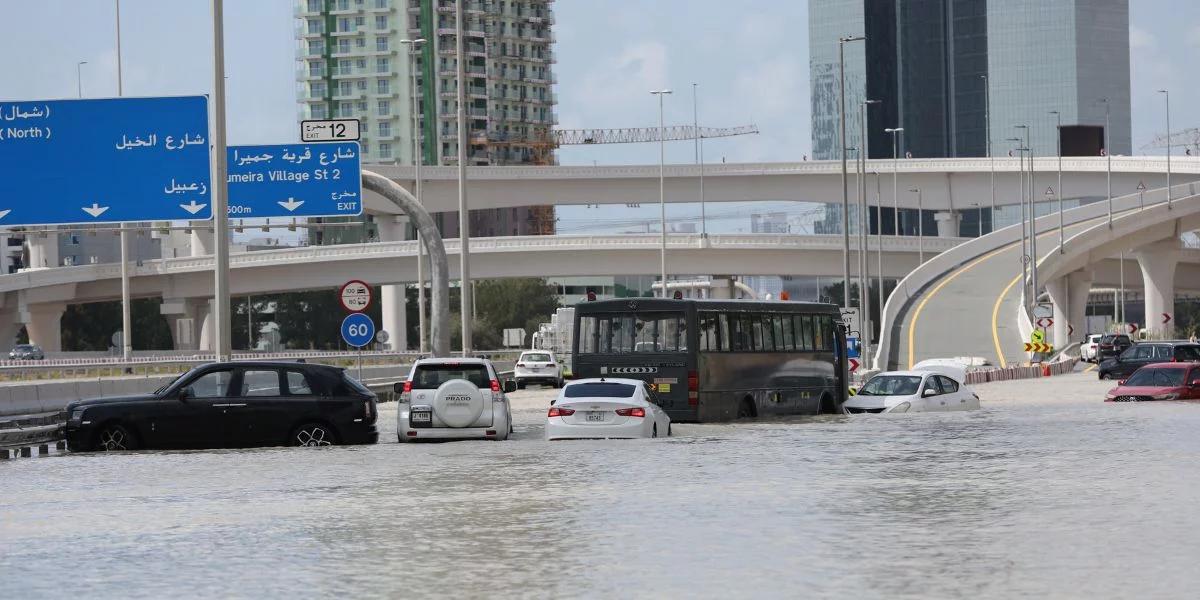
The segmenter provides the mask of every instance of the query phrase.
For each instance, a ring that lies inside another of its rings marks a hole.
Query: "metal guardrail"
[[[65,416],[62,412],[53,412],[33,415],[14,416],[0,419],[0,460],[18,456],[30,458],[33,454],[33,448],[37,447],[39,457],[49,454],[52,443],[57,451],[65,448],[64,436]]]

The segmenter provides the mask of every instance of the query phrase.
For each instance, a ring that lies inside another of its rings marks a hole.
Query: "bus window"
[[[817,336],[815,340],[815,349],[819,351],[829,351],[834,345],[831,341],[833,324],[831,318],[827,316],[820,316],[815,318],[818,325],[817,330]]]
[[[682,314],[668,313],[648,313],[644,314],[616,314],[597,317],[586,316],[580,318],[580,353],[642,353],[686,351],[686,329],[685,318]]]
[[[814,337],[812,316],[804,315],[794,317],[798,323],[797,327],[800,334],[799,350],[810,352],[814,350]]]
[[[699,341],[699,349],[703,351],[715,351],[719,350],[717,339],[717,315],[710,313],[699,313],[699,329],[698,333]]]
[[[753,351],[761,351],[763,348],[763,334],[760,316],[756,314],[744,315],[743,319],[748,322],[748,330],[751,335],[751,346],[746,350]]]
[[[773,325],[773,319],[771,314],[763,314],[761,317],[763,332],[763,344],[761,350],[769,352],[773,352],[777,350]]]
[[[581,353],[597,353],[597,319],[594,317],[581,317],[580,322],[578,335],[579,343],[579,349]]]
[[[725,314],[719,314],[717,318],[718,326],[717,332],[718,336],[719,350],[725,352],[729,352],[733,350],[731,332],[729,320],[729,316]]]
[[[772,315],[771,317],[773,337],[775,344],[775,352],[783,352],[787,350],[787,346],[784,331],[782,315]]]

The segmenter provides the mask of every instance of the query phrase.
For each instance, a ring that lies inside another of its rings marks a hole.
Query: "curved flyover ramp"
[[[1019,364],[1027,359],[1019,316],[1021,301],[1021,229],[1018,223],[961,245],[930,260],[904,278],[885,305],[885,328],[873,365],[882,369],[907,368],[923,359],[960,356],[982,357],[995,365]],[[1064,211],[1064,237],[1071,238],[1099,224],[1107,225],[1108,205],[1106,201]],[[1036,219],[1039,264],[1058,252],[1059,215],[1055,213]],[[1145,204],[1152,205],[1166,201],[1166,188],[1146,192],[1144,200],[1135,195],[1113,199],[1114,220]],[[1174,186],[1176,204],[1197,202],[1197,183]]]

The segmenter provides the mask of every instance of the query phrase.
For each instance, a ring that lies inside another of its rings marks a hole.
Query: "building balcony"
[[[486,36],[485,31],[476,25],[470,25],[464,32],[465,37],[476,37],[481,38]],[[457,32],[455,28],[438,27],[436,31],[437,35],[442,36],[455,36]]]

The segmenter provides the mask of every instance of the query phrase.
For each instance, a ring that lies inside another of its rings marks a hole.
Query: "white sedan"
[[[937,365],[929,370],[896,371],[880,373],[871,378],[857,393],[843,404],[843,409],[846,414],[877,413],[934,412],[975,410],[980,407],[979,397],[963,383],[966,374],[963,370]]]
[[[642,380],[598,378],[572,381],[562,389],[547,413],[546,440],[582,439],[651,438],[671,435],[671,422],[669,416],[658,406],[655,392]]]

